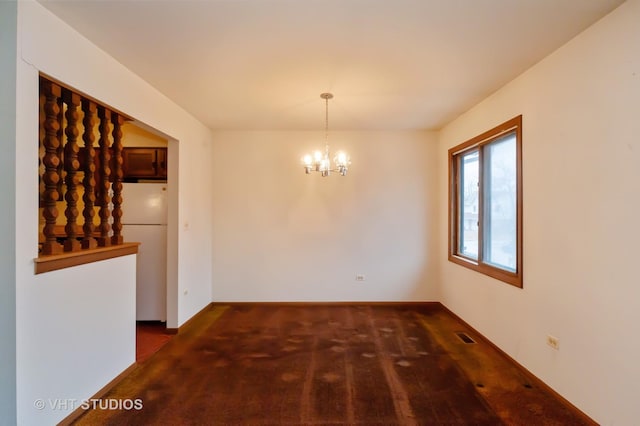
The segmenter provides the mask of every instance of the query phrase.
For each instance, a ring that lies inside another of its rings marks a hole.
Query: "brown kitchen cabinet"
[[[143,148],[125,147],[122,152],[123,160],[123,170],[124,180],[147,179],[167,180],[167,148]]]

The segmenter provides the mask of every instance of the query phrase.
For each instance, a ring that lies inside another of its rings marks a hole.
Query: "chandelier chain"
[[[328,146],[328,103],[329,97],[325,97],[325,150],[328,154],[329,147]]]

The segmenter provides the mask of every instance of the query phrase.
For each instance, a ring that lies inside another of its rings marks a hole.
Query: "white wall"
[[[18,420],[21,425],[42,425],[55,423],[68,415],[80,402],[63,407],[55,404],[54,400],[87,399],[118,375],[135,361],[135,278],[136,259],[134,254],[104,261],[37,275],[32,283],[19,282],[19,296],[20,300],[18,319]],[[37,409],[34,405],[39,398],[45,402],[45,409]]]
[[[441,264],[442,302],[540,378],[601,424],[637,424],[640,411],[638,400],[640,393],[640,340],[634,336],[640,321],[640,282],[636,265],[640,238],[640,166],[640,2],[633,0],[626,3],[524,74],[443,129],[439,139],[439,259]],[[447,149],[519,114],[523,114],[524,252],[524,287],[520,290],[446,261],[447,231]],[[560,351],[555,351],[544,343],[548,333],[560,339]]]
[[[168,268],[170,294],[168,327],[177,327],[211,301],[211,226],[208,219],[209,197],[203,197],[202,183],[210,182],[211,134],[204,126],[119,63],[101,51],[37,3],[23,0],[18,5],[18,47],[16,117],[16,157],[17,183],[15,231],[21,237],[15,243],[16,271],[17,390],[18,423],[22,425],[55,423],[68,415],[71,410],[35,409],[33,403],[36,398],[88,398],[135,361],[135,257],[129,256],[35,276],[33,260],[37,255],[38,211],[37,198],[37,159],[38,112],[37,103],[39,70],[139,120],[168,139],[171,158],[169,171],[170,223],[170,261]],[[178,162],[189,164],[182,168]]]
[[[325,179],[317,174],[305,175],[300,160],[303,154],[324,146],[324,132],[218,132],[214,136],[213,212],[213,301],[416,301],[433,300],[432,230],[435,192],[435,137],[429,132],[331,132],[329,138],[333,150],[345,149],[351,156],[353,163],[347,177],[333,175]],[[355,274],[364,273],[367,281],[355,282]]]
[[[0,94],[0,153],[0,193],[3,199],[0,211],[0,340],[0,400],[0,419],[8,424],[16,423],[16,325],[15,246],[16,234],[14,226],[16,212],[14,207],[16,190],[15,157],[16,124],[15,117],[16,83],[16,42],[17,8],[16,2],[0,2],[0,76]]]

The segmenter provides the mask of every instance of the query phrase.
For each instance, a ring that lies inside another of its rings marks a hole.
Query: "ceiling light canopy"
[[[306,174],[311,174],[312,171],[319,172],[322,177],[328,177],[331,172],[338,172],[342,176],[346,176],[348,167],[351,163],[348,155],[342,151],[337,152],[333,159],[333,166],[329,150],[328,135],[328,101],[333,98],[333,94],[329,93],[323,93],[319,96],[325,100],[325,146],[324,153],[318,149],[312,154],[306,154],[303,158],[304,169]]]

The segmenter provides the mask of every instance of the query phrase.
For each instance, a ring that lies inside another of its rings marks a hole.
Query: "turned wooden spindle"
[[[45,154],[43,158],[43,162],[45,169],[43,176],[43,180],[45,187],[43,198],[43,216],[45,220],[45,225],[43,229],[45,240],[42,245],[42,253],[46,255],[62,253],[63,249],[62,245],[57,242],[55,233],[55,229],[58,213],[56,203],[59,198],[58,186],[60,178],[58,170],[60,163],[60,158],[58,154],[58,150],[60,145],[59,134],[60,125],[59,120],[59,110],[58,99],[61,95],[61,87],[49,81],[42,81],[42,88],[45,98],[45,103],[44,108],[45,118],[43,123],[44,129],[44,137],[42,143],[45,149]]]
[[[97,242],[93,236],[95,228],[93,221],[95,213],[94,209],[95,201],[95,151],[93,147],[95,138],[94,133],[95,119],[97,107],[95,103],[82,98],[82,109],[84,113],[83,125],[84,125],[83,139],[85,148],[84,169],[84,177],[83,181],[84,193],[83,197],[84,207],[83,211],[84,223],[83,228],[84,236],[82,242],[82,249],[91,249],[97,247]]]
[[[58,193],[59,197],[58,201],[63,201],[64,191],[64,181],[65,177],[64,166],[64,146],[65,142],[64,135],[65,135],[63,125],[64,127],[64,104],[62,96],[63,96],[64,88],[63,90],[61,86],[61,96],[57,99],[58,107],[58,139],[59,143],[57,151],[57,154],[60,160],[59,162],[58,169],[59,178],[58,183]]]
[[[111,173],[110,166],[110,155],[109,150],[110,144],[109,135],[110,131],[111,111],[103,107],[98,107],[98,115],[100,119],[99,131],[100,135],[99,144],[100,148],[99,153],[99,159],[100,167],[99,171],[100,189],[98,192],[98,199],[100,223],[98,227],[100,234],[97,238],[98,246],[102,247],[111,246],[111,241],[109,235],[111,227],[109,223],[110,211],[109,206],[110,200],[109,189],[110,185],[109,181]]]
[[[122,141],[123,132],[122,127],[124,119],[120,114],[112,113],[113,131],[112,130],[113,141],[112,148],[114,157],[112,162],[113,166],[112,174],[113,178],[112,188],[113,192],[112,201],[113,206],[112,211],[113,221],[112,225],[113,233],[111,239],[113,245],[123,244],[122,227],[121,219],[122,217],[122,204],[123,200],[122,193],[123,184],[122,186],[123,173],[122,166],[123,162],[122,153],[123,148]]]
[[[66,174],[65,180],[66,186],[65,200],[67,204],[65,214],[67,221],[65,228],[67,238],[64,244],[64,251],[77,251],[81,249],[81,245],[77,238],[77,218],[79,214],[77,204],[79,197],[77,189],[79,181],[77,172],[80,166],[78,158],[79,148],[77,142],[79,132],[77,124],[78,122],[78,113],[77,109],[80,104],[80,96],[65,89],[62,94],[67,107],[66,115],[67,123],[65,130],[65,134],[67,138],[64,150],[64,167]]]
[[[39,133],[38,137],[39,143],[38,158],[39,156],[39,167],[38,171],[39,175],[39,207],[43,207],[44,203],[44,198],[45,186],[43,178],[45,171],[45,167],[43,161],[45,153],[45,149],[43,143],[45,135],[44,124],[46,119],[46,115],[44,110],[44,106],[46,101],[46,97],[41,88],[39,95]]]

